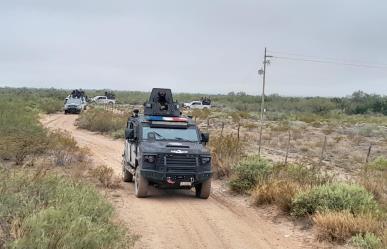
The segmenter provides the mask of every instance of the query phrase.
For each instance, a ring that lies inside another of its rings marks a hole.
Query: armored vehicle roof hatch
[[[179,117],[181,113],[180,112],[178,103],[173,101],[173,99],[171,89],[155,88],[153,88],[149,99],[144,105],[144,115],[149,116],[158,116],[175,117]]]

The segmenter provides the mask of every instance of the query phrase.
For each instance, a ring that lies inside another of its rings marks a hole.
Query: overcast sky
[[[264,46],[268,47],[272,56],[308,58],[358,64],[376,65],[380,68],[360,67],[287,60],[273,57],[267,72],[267,92],[284,95],[343,96],[358,90],[387,95],[387,2],[382,0],[267,0],[263,1],[233,0],[173,0],[134,1],[126,0],[0,0],[0,86],[13,86],[71,88],[105,88],[125,90],[149,90],[153,87],[168,87],[177,92],[226,93],[232,91],[244,91],[251,94],[260,94],[261,77],[257,77],[257,70],[262,65]]]

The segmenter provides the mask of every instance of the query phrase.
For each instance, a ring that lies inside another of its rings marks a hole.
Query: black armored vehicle
[[[195,188],[196,196],[205,199],[210,196],[212,168],[211,170],[211,156],[209,151],[205,146],[209,139],[208,133],[202,133],[190,117],[181,116],[178,103],[173,101],[171,90],[169,89],[153,88],[149,101],[144,104],[144,114],[140,115],[138,110],[134,110],[133,115],[129,118],[125,132],[125,144],[122,167],[123,171],[123,181],[129,182],[134,180],[135,186],[135,195],[138,197],[146,197],[150,185],[161,188],[165,188],[188,189]]]

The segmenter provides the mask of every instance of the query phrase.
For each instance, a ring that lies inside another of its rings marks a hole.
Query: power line
[[[360,67],[364,68],[383,69],[387,69],[387,65],[379,64],[368,64],[352,63],[348,62],[331,60],[323,59],[312,59],[296,57],[281,56],[277,56],[273,55],[273,58],[280,59],[296,61],[300,61],[317,63],[328,64],[340,65],[347,66]]]
[[[268,51],[272,54],[278,54],[279,56],[280,57],[284,55],[286,56],[284,57],[292,57],[294,56],[298,58],[307,59],[311,59],[332,61],[341,63],[360,64],[364,65],[363,64],[367,65],[376,66],[387,67],[387,63],[373,63],[363,62],[352,60],[335,58],[331,57],[324,57],[313,55],[308,55],[297,53],[286,52],[272,51]]]

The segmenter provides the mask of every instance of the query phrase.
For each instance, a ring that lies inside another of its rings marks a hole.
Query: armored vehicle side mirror
[[[209,141],[209,133],[201,133],[201,142],[204,143],[208,143]]]
[[[134,129],[130,129],[129,128],[125,129],[125,137],[127,140],[131,140],[134,139]]]

